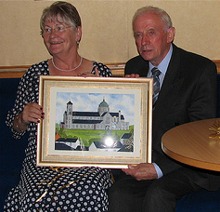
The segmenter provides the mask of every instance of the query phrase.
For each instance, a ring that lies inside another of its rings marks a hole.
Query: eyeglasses
[[[65,30],[74,26],[67,26],[61,25],[57,25],[53,28],[47,26],[46,25],[42,31],[42,34],[51,34],[52,32],[53,31],[57,33],[61,33],[65,31],[67,31]]]

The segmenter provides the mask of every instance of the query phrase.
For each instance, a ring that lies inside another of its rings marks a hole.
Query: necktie
[[[161,73],[159,69],[155,67],[150,71],[152,72],[153,82],[153,105],[154,105],[158,97],[160,90],[160,80],[159,76]]]

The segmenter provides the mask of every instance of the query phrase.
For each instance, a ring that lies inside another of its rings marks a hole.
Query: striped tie
[[[153,82],[153,105],[154,105],[158,97],[160,90],[160,80],[159,76],[161,73],[159,69],[155,67],[150,71],[152,72]]]

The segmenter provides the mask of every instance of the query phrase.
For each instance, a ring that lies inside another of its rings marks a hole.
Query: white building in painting
[[[70,101],[67,104],[67,110],[64,112],[63,117],[63,123],[62,121],[61,126],[62,128],[71,129],[91,129],[96,130],[94,129],[101,130],[128,130],[129,128],[129,122],[125,122],[124,117],[121,113],[121,111],[115,112],[110,112],[110,110],[109,106],[105,100],[104,98],[103,101],[99,104],[97,112],[93,112],[75,111],[73,109],[75,104]]]

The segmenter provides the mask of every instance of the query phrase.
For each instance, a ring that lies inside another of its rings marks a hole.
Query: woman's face
[[[53,56],[59,54],[67,54],[74,51],[77,51],[78,46],[76,41],[80,41],[81,37],[81,27],[76,28],[72,26],[68,25],[63,22],[60,22],[56,20],[47,19],[49,20],[46,20],[42,34],[43,40],[44,38],[44,43],[49,53]]]

